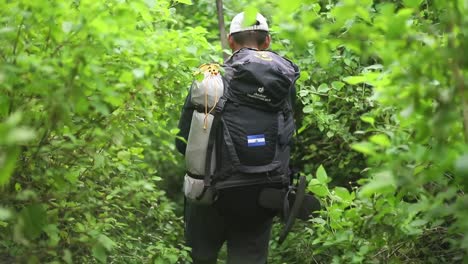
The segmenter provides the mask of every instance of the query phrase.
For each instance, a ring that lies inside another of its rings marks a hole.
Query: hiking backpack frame
[[[244,48],[233,54],[223,67],[226,71],[223,76],[224,88],[224,93],[219,99],[212,113],[214,116],[208,141],[207,154],[205,165],[204,188],[198,199],[206,195],[214,197],[217,189],[257,184],[282,184],[286,186],[290,183],[289,174],[290,143],[295,130],[291,101],[291,95],[294,84],[298,76],[298,69],[293,63],[270,51],[260,51]],[[212,156],[214,148],[216,153],[216,169],[212,170]]]

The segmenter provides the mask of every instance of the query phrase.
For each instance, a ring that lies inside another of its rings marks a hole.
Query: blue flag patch
[[[264,146],[266,145],[265,136],[264,134],[260,134],[256,135],[248,135],[247,137],[248,147]]]

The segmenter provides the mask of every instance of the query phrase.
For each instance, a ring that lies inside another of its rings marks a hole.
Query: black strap
[[[298,215],[300,209],[301,209],[303,201],[304,201],[306,185],[306,181],[304,176],[299,177],[299,182],[298,184],[294,203],[291,209],[290,210],[289,214],[285,223],[285,226],[281,232],[280,235],[278,242],[281,246],[292,227],[295,221],[295,219]]]
[[[241,166],[241,164],[235,148],[234,143],[231,137],[229,130],[226,125],[224,125],[223,130],[223,137],[225,145],[226,145],[227,151],[228,152],[231,159],[232,165],[235,165],[233,166],[237,167]]]
[[[187,170],[186,173],[186,174],[192,178],[197,179],[204,179],[204,175],[200,175],[194,174]]]
[[[223,95],[219,100],[214,110],[214,116],[209,136],[208,142],[206,159],[205,166],[205,171],[204,182],[205,188],[210,186],[211,182],[211,163],[213,151],[213,149],[216,137],[217,131],[218,126],[221,120],[221,114],[224,108],[225,103],[226,99]]]
[[[281,162],[277,160],[274,160],[274,161],[266,165],[258,166],[252,166],[240,165],[239,164],[238,169],[240,172],[249,173],[260,173],[273,171],[281,166]]]
[[[288,190],[285,195],[283,199],[283,219],[285,223],[286,223],[290,213],[290,209],[289,196],[292,191],[293,191],[293,187],[291,186],[289,186]]]

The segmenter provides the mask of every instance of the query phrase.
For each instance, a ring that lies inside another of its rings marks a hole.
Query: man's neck
[[[259,50],[259,47],[256,45],[240,45],[236,47],[233,51],[234,52],[239,50],[243,48],[248,48],[252,49]]]

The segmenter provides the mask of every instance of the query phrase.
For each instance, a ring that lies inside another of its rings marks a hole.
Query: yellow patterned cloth
[[[221,67],[219,64],[215,63],[211,63],[209,64],[203,64],[199,67],[200,71],[202,71],[204,73],[208,72],[212,75],[218,75],[220,71]]]

